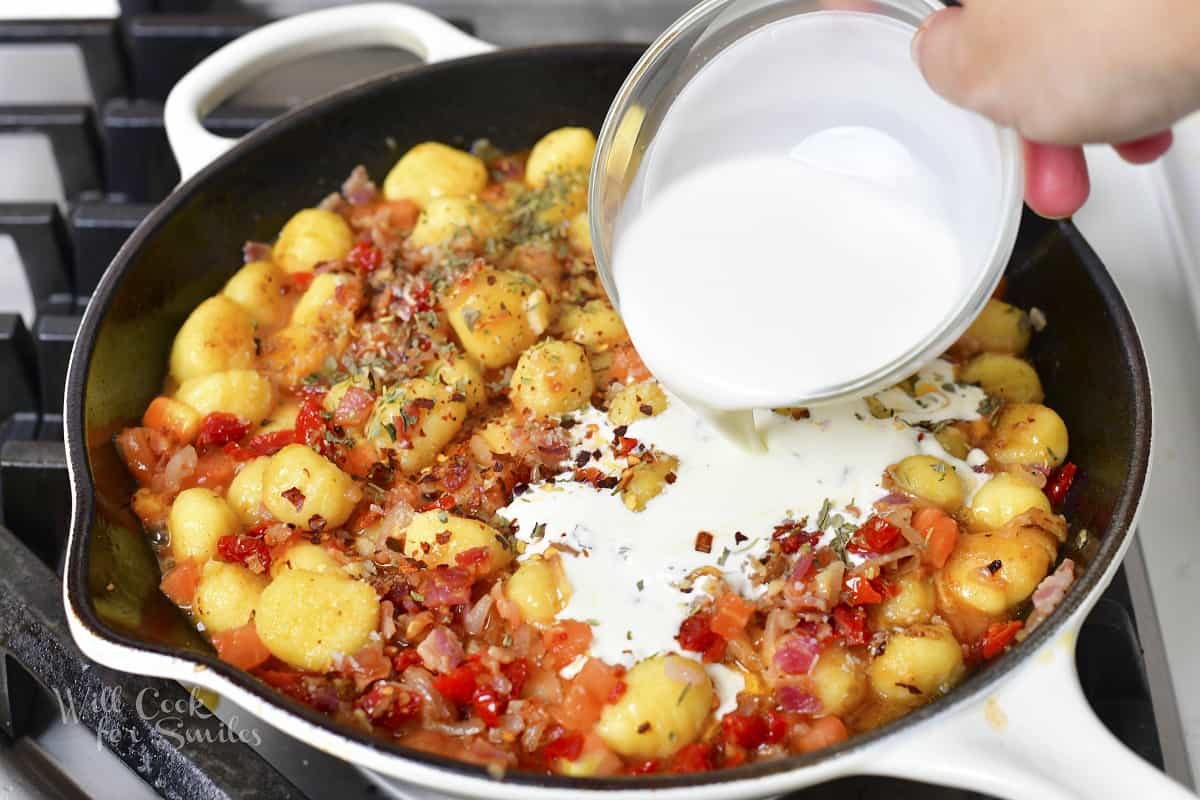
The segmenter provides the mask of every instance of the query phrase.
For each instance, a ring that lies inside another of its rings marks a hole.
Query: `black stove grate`
[[[0,106],[0,132],[44,133],[58,163],[67,202],[65,212],[53,203],[0,203],[0,232],[14,239],[37,314],[31,328],[15,313],[0,316],[0,519],[0,691],[0,776],[9,762],[23,764],[43,792],[65,797],[114,796],[115,788],[81,786],[73,779],[85,765],[48,759],[35,742],[61,710],[61,696],[100,697],[106,687],[122,686],[122,701],[98,710],[79,705],[78,722],[102,733],[118,728],[124,735],[105,736],[109,750],[161,796],[187,798],[368,797],[380,792],[355,769],[280,735],[256,748],[221,733],[223,723],[213,718],[189,721],[208,743],[177,746],[127,702],[141,691],[157,691],[164,700],[187,703],[188,693],[178,684],[116,673],[89,663],[77,650],[66,629],[58,577],[70,505],[60,415],[66,365],[81,310],[113,255],[145,215],[179,180],[162,125],[162,103],[171,85],[204,56],[262,22],[262,16],[230,0],[122,0],[120,20],[0,22],[0,44],[72,43],[80,47],[96,105]],[[1104,723],[1136,752],[1190,784],[1178,715],[1168,683],[1149,673],[1166,661],[1148,594],[1136,542],[1124,567],[1089,618],[1079,639],[1078,660],[1085,693]],[[795,794],[794,798],[923,798],[927,800],[978,800],[978,794],[889,779],[853,777]],[[275,116],[288,105],[249,94],[225,104],[205,121],[214,132],[237,137]],[[346,70],[365,76],[412,61],[387,51],[357,57]],[[664,25],[689,3],[662,11]],[[328,81],[328,61],[316,69]],[[289,103],[305,98],[293,91]]]

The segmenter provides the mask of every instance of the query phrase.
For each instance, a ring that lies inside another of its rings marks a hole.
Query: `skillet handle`
[[[1082,614],[1020,667],[990,695],[926,723],[899,742],[885,746],[863,759],[861,769],[871,774],[895,776],[970,789],[1013,800],[1088,800],[1150,798],[1157,800],[1194,800],[1197,796],[1142,759],[1113,736],[1093,712],[1083,694],[1075,665],[1075,650]]]
[[[204,129],[202,119],[230,95],[271,69],[310,54],[367,46],[392,46],[412,51],[428,63],[491,51],[493,46],[468,35],[434,15],[416,7],[392,3],[371,3],[332,8],[293,16],[263,26],[222,47],[193,68],[172,89],[165,104],[164,119],[167,136],[184,181],[232,147],[238,139],[217,136]]]

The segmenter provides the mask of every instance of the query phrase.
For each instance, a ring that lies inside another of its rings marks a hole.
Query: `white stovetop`
[[[1093,178],[1093,196],[1074,220],[1113,275],[1134,315],[1149,362],[1155,406],[1155,438],[1151,477],[1141,510],[1139,531],[1195,774],[1200,778],[1200,637],[1197,633],[1196,609],[1200,596],[1200,534],[1191,501],[1196,495],[1200,473],[1200,332],[1193,288],[1200,280],[1194,272],[1200,253],[1193,249],[1200,233],[1200,205],[1184,208],[1180,190],[1185,186],[1200,197],[1200,114],[1177,126],[1175,148],[1166,164],[1138,168],[1124,163],[1109,148],[1089,148],[1088,156]],[[1175,213],[1185,229],[1183,237],[1168,225],[1163,193],[1163,170],[1170,170],[1175,190]]]

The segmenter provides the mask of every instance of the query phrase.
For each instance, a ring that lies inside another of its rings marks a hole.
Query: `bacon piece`
[[[375,398],[369,391],[357,386],[351,386],[341,398],[333,415],[333,422],[338,425],[356,427],[365,423],[375,403]]]
[[[1065,559],[1055,571],[1041,581],[1032,596],[1034,609],[1026,621],[1026,632],[1030,631],[1051,615],[1064,598],[1075,578],[1075,565],[1072,559]]]
[[[463,661],[464,653],[461,643],[458,638],[449,628],[440,625],[433,628],[417,648],[417,652],[426,668],[436,673],[449,673]]]

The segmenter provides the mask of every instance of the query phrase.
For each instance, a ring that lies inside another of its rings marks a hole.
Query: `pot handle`
[[[1157,800],[1195,800],[1196,796],[1130,750],[1114,736],[1094,714],[1082,691],[1075,665],[1075,652],[1080,623],[1076,619],[990,694],[940,718],[931,719],[925,727],[863,759],[861,771],[971,789],[1011,800],[1088,800],[1146,798]]]
[[[191,69],[173,88],[165,103],[164,120],[167,136],[184,181],[232,147],[239,140],[216,135],[204,129],[202,121],[221,101],[270,69],[308,55],[363,46],[392,46],[412,51],[429,63],[491,51],[493,46],[464,33],[433,14],[412,6],[390,3],[373,3],[332,8],[297,15],[262,26],[222,47]]]

